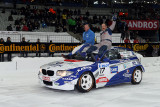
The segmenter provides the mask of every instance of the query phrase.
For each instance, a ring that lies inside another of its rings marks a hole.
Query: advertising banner
[[[34,53],[38,52],[47,53],[53,53],[70,52],[76,47],[80,45],[80,43],[4,43],[0,43],[0,54],[7,53],[19,53],[23,52]],[[134,51],[145,51],[148,47],[150,45],[155,49],[159,49],[160,44],[158,43],[139,43],[135,44],[131,43],[127,44],[123,43],[113,43],[112,45],[114,46],[128,48]]]
[[[158,30],[159,28],[159,21],[157,20],[124,20],[122,21],[126,22],[129,28],[129,30]]]

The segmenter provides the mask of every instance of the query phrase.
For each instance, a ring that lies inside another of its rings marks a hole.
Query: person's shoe
[[[62,57],[66,59],[72,59],[72,56],[68,55],[66,55],[62,54]]]
[[[96,62],[96,59],[93,53],[91,55],[92,60],[95,62]]]

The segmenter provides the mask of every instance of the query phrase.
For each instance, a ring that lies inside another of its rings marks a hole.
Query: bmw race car
[[[117,84],[130,82],[133,84],[139,84],[142,80],[142,73],[145,71],[140,61],[136,55],[133,51],[122,48],[115,47],[115,48],[105,52],[104,53],[101,57],[96,59],[96,62],[93,58],[85,60],[79,57],[75,57],[74,59],[65,59],[60,61],[52,62],[48,64],[41,66],[40,69],[38,76],[41,84],[46,87],[55,89],[66,90],[73,90],[76,88],[81,92],[87,92],[91,90],[92,88],[96,88],[108,86]],[[94,56],[96,56],[96,53],[94,53]]]

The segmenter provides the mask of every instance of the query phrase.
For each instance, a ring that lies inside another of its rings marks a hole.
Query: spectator
[[[77,10],[75,8],[74,15],[77,15]]]
[[[11,61],[12,55],[10,51],[7,55],[7,60],[10,61]],[[7,45],[10,45],[11,43],[11,38],[9,37],[7,37],[7,42],[6,40]]]
[[[13,21],[13,18],[11,14],[8,18],[8,21]]]
[[[19,24],[20,20],[18,19],[15,20],[15,25],[19,25],[20,23]]]
[[[0,53],[0,62],[4,62],[4,53]],[[1,45],[2,44],[4,43],[4,39],[2,37],[0,40]]]
[[[2,13],[5,13],[5,8],[3,8],[2,11]]]
[[[63,32],[67,32],[67,29],[65,25],[63,28]]]
[[[66,26],[66,22],[67,16],[66,14],[62,14],[62,23],[65,27]]]
[[[36,52],[36,57],[41,57],[41,51],[40,50]],[[36,45],[37,44],[41,45],[40,44],[40,39],[37,39]]]
[[[152,57],[153,50],[154,50],[151,44],[149,44],[149,45],[145,51],[146,54],[144,55],[147,57]]]
[[[60,32],[60,26],[57,26],[55,30],[55,32],[58,32],[56,33]]]
[[[44,21],[42,24],[43,29],[44,28],[48,27],[47,26],[47,25]]]
[[[147,37],[146,42],[146,43],[150,43],[150,41]]]
[[[27,57],[28,55],[27,51],[21,51],[21,55],[22,57]],[[25,40],[25,37],[23,37],[21,43],[24,47],[25,45],[26,47],[27,43]],[[24,55],[25,55],[26,56],[24,56]]]
[[[33,31],[33,28],[31,24],[30,24],[28,29],[29,31]]]
[[[96,13],[93,17],[93,22],[94,20],[93,24],[96,24],[98,20],[97,21],[97,16]]]
[[[71,31],[74,32],[75,32],[76,23],[75,19],[72,19],[71,26]]]
[[[29,30],[27,26],[25,25],[23,25],[22,31],[28,31]]]
[[[72,19],[70,16],[68,19],[69,31],[71,31],[71,27]]]
[[[54,57],[54,53],[49,51],[49,56]],[[53,43],[51,39],[50,42],[51,45]]]
[[[7,25],[7,29],[6,27],[7,31],[13,31],[11,23],[8,27]]]
[[[14,25],[12,30],[15,31],[16,31],[16,26]]]
[[[86,15],[88,18],[90,14],[88,10],[87,10]]]
[[[81,11],[82,10],[78,9],[78,15],[81,15]]]
[[[136,38],[138,37],[136,37],[133,42],[134,43],[139,43],[139,40]]]
[[[127,36],[125,40],[124,39],[124,43],[130,43],[130,40],[128,36]]]
[[[16,31],[20,31],[21,29],[20,25],[17,25],[16,27]]]

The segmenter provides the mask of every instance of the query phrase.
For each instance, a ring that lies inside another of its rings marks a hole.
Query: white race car
[[[41,66],[40,69],[38,76],[41,84],[42,85],[49,88],[64,90],[74,90],[76,87],[79,91],[83,92],[87,92],[91,90],[92,88],[96,88],[108,86],[117,84],[122,83],[130,82],[133,84],[139,84],[142,80],[142,74],[144,71],[144,69],[136,55],[133,51],[128,51],[127,49],[121,48],[114,48],[109,51],[105,52],[104,53],[101,57],[96,60],[97,61],[91,59],[89,60],[79,60],[83,58],[76,57],[75,59],[66,59],[54,62]]]

